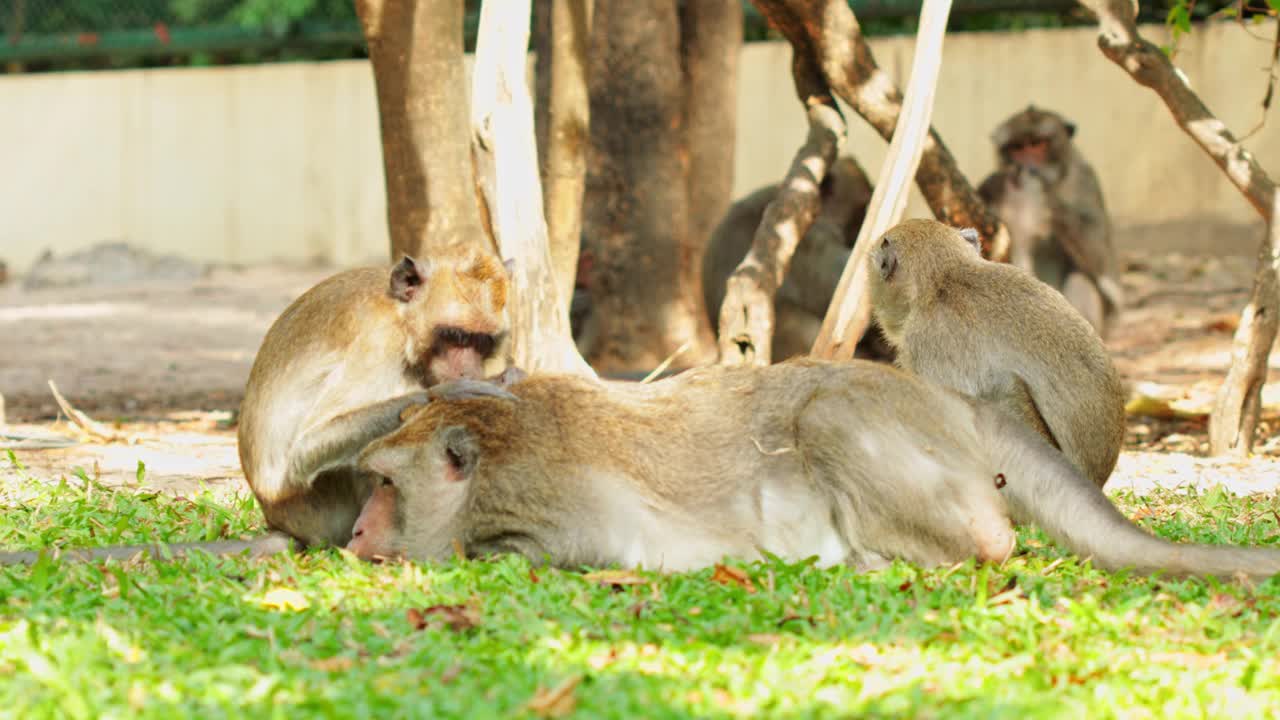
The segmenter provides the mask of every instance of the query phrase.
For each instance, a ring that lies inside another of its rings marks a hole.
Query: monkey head
[[[958,263],[982,262],[980,234],[974,229],[957,229],[931,219],[910,219],[892,227],[876,240],[868,255],[869,288],[873,312],[889,342],[897,347],[901,342],[903,325],[912,306],[930,301],[928,294],[945,285],[942,281],[949,268]]]
[[[491,253],[480,249],[458,246],[422,260],[406,256],[391,269],[388,293],[395,301],[407,340],[406,364],[421,372],[427,385],[462,378],[479,378],[485,376],[485,362],[501,355],[507,338],[506,309],[510,269]]]
[[[362,559],[405,557],[417,560],[445,560],[454,553],[455,543],[464,544],[474,535],[471,520],[477,483],[493,484],[485,466],[506,467],[506,459],[517,451],[509,440],[515,437],[513,407],[518,398],[498,383],[463,380],[433,386],[428,404],[411,406],[402,413],[402,426],[365,447],[358,460],[358,467],[376,478],[375,487],[357,519],[348,549]]]
[[[1050,185],[1060,181],[1064,175],[1073,137],[1076,129],[1075,125],[1058,114],[1029,105],[1026,109],[1011,116],[998,126],[991,136],[997,150],[997,165],[1007,169],[1033,169]]]

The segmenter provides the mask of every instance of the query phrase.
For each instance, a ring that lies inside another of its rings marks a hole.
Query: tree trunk
[[[597,0],[593,19],[590,70],[590,151],[584,208],[585,248],[593,256],[589,333],[595,338],[587,353],[594,366],[603,373],[652,369],[680,347],[689,347],[677,364],[703,364],[714,358],[714,344],[699,287],[700,278],[689,230],[683,79],[680,62],[680,29],[675,0]]]
[[[930,120],[951,0],[923,0],[909,86],[881,173],[875,185],[867,213],[812,352],[815,356],[838,360],[850,360],[870,320],[867,284],[867,258],[875,239],[900,221],[906,206],[910,180],[916,173],[930,128]]]
[[[501,255],[513,262],[509,310],[514,364],[527,371],[569,372],[594,377],[594,373],[578,353],[569,330],[568,297],[557,290],[547,238],[537,160],[532,99],[526,81],[530,10],[530,0],[486,0],[482,6],[476,47],[472,94],[472,122],[477,178]]]
[[[549,116],[551,85],[552,4],[554,0],[533,0],[533,11],[531,46],[535,54],[534,87],[535,106],[534,110],[535,130],[542,185],[545,189],[550,187],[547,175],[547,162],[549,135]],[[544,203],[548,200],[544,194]]]
[[[463,0],[355,0],[373,67],[380,119],[386,189],[388,226],[392,255],[427,255],[454,243],[488,243],[477,206],[470,151],[463,49]]]
[[[832,167],[845,138],[846,128],[842,117],[807,46],[793,46],[793,75],[797,93],[807,108],[809,131],[806,141],[797,153],[783,182],[766,208],[752,241],[752,247],[727,281],[725,294],[719,313],[719,341],[720,363],[730,365],[747,364],[768,365],[773,358],[772,341],[775,325],[775,299],[797,247],[821,209],[820,185]]]
[[[1209,424],[1210,455],[1245,455],[1252,450],[1261,409],[1261,395],[1268,373],[1270,356],[1280,324],[1280,223],[1276,216],[1280,211],[1280,192],[1274,192],[1271,216],[1267,234],[1260,246],[1251,300],[1244,310],[1234,339],[1231,368],[1216,397]]]
[[[878,67],[847,0],[752,0],[763,16],[792,42],[793,47],[808,45],[819,60],[827,82],[837,95],[859,114],[887,141],[891,139],[903,108],[902,95],[891,78]],[[1009,235],[1001,222],[985,205],[960,170],[954,158],[934,130],[929,127],[915,179],[936,218],[950,225],[977,228],[982,235],[984,256],[1002,261],[1008,253]]]
[[[712,232],[732,202],[736,122],[738,60],[742,45],[743,15],[741,0],[698,0],[682,4],[680,19],[682,58],[685,85],[684,94],[686,140],[688,144],[689,246],[694,255],[689,260],[696,269],[701,267],[703,255]]]
[[[592,0],[551,0],[551,7],[547,104],[547,132],[543,179],[546,189],[545,208],[553,271],[561,298],[571,298],[574,290],[582,230],[582,219],[589,121],[589,103],[587,73],[587,51],[590,40]]]

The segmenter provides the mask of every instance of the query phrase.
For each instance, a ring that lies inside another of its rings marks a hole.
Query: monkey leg
[[[1062,293],[1068,300],[1093,327],[1101,338],[1105,330],[1105,303],[1094,282],[1086,275],[1077,271],[1073,271],[1067,274],[1062,286]]]

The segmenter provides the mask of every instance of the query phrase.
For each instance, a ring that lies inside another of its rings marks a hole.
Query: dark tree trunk
[[[386,189],[388,227],[393,258],[401,254],[424,255],[451,244],[476,242],[492,247],[481,225],[470,153],[466,76],[463,64],[463,0],[355,0],[373,67],[379,110]]]
[[[547,189],[547,153],[549,130],[549,115],[551,84],[551,44],[552,4],[555,0],[533,0],[532,7],[533,14],[530,43],[532,51],[535,55],[534,96],[535,100],[534,117],[536,141],[542,187]]]
[[[689,246],[696,255],[692,260],[695,267],[700,267],[707,243],[716,225],[726,212],[732,200],[735,149],[738,60],[742,45],[743,18],[741,0],[699,0],[685,3],[681,9],[682,56],[685,80],[685,121],[689,154],[688,184],[689,202]]]
[[[584,208],[585,242],[594,262],[591,286],[592,309],[588,333],[594,338],[587,356],[600,372],[648,370],[687,344],[686,350],[676,362],[680,366],[702,364],[714,359],[714,345],[701,294],[696,248],[690,234],[687,175],[688,147],[685,126],[685,92],[681,61],[681,31],[675,0],[598,0],[594,11],[590,68],[590,150]]]

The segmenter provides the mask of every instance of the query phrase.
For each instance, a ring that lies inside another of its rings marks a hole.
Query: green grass
[[[711,570],[683,575],[623,574],[613,585],[581,573],[534,568],[524,559],[374,566],[332,550],[259,563],[201,557],[182,562],[60,566],[52,562],[0,570],[0,717],[537,717],[572,709],[579,717],[874,716],[941,717],[1270,717],[1280,706],[1280,580],[1256,586],[1134,578],[1094,571],[1030,532],[1019,556],[999,568],[971,564],[926,571],[900,564],[874,575],[777,562],[728,564],[746,571],[751,587]],[[217,538],[259,531],[260,522],[251,499],[212,495],[183,499],[102,487],[81,472],[58,484],[30,478],[17,466],[0,471],[0,546],[27,550],[63,541],[84,544]],[[1117,498],[1122,506],[1160,534],[1180,539],[1275,543],[1277,498],[1240,499],[1219,493]]]

